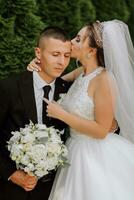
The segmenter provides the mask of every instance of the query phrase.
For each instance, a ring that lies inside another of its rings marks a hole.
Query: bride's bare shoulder
[[[97,91],[105,90],[109,90],[111,88],[111,84],[113,84],[112,79],[109,74],[105,69],[105,68],[100,72],[102,73],[98,74],[99,75],[95,77],[95,87]]]
[[[98,82],[103,84],[104,83],[108,83],[109,79],[110,79],[110,75],[109,74],[105,69],[105,67],[100,74],[99,74],[97,78],[98,78]]]

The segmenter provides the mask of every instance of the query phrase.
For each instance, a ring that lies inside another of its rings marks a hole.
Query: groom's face
[[[40,48],[36,48],[36,55],[40,60],[41,64],[42,72],[47,77],[52,80],[60,76],[68,65],[70,60],[71,48],[71,43],[70,41],[66,41],[64,42],[60,40],[52,38],[48,38],[43,40],[41,46],[40,44]]]

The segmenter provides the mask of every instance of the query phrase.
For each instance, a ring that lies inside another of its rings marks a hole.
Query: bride
[[[101,23],[98,21],[83,28],[79,31],[77,35],[72,41],[72,56],[78,59],[82,65],[82,70],[81,68],[62,78],[76,77],[75,81],[59,106],[56,102],[49,102],[46,98],[45,100],[48,104],[47,111],[49,116],[62,120],[70,126],[70,137],[67,142],[69,153],[68,157],[70,165],[64,168],[59,169],[50,195],[49,200],[134,200],[134,111],[134,68],[134,52],[127,25],[122,22],[117,20],[110,21]],[[109,132],[114,117],[117,121],[120,128],[120,135],[113,134],[115,132]]]

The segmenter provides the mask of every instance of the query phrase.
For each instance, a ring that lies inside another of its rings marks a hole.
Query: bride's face
[[[76,36],[76,37],[71,40],[72,48],[71,57],[74,58],[79,59],[79,60],[83,59],[83,56],[85,56],[87,52],[88,52],[90,47],[89,48],[89,44],[87,34],[87,27],[85,27],[81,29]]]

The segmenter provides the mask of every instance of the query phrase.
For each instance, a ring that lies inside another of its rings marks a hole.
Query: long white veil
[[[102,38],[104,54],[105,63],[106,69],[114,78],[116,82],[117,86],[117,96],[116,98],[117,100],[115,112],[115,117],[119,125],[120,129],[120,134],[129,140],[134,143],[134,50],[127,25],[121,21],[117,20],[113,20],[113,21],[104,22],[102,23],[103,27]]]

